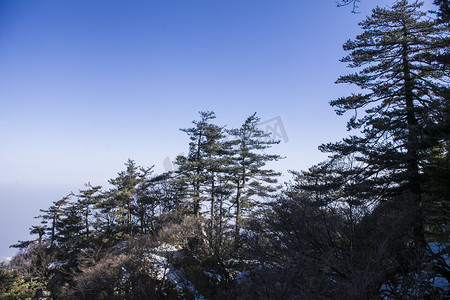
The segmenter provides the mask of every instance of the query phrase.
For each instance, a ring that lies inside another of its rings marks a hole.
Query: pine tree
[[[434,3],[435,5],[439,6],[439,10],[438,15],[440,19],[444,22],[450,22],[450,5],[449,0],[435,0]]]
[[[316,203],[317,207],[337,209],[350,225],[354,226],[363,216],[366,210],[368,203],[372,202],[377,198],[372,195],[365,195],[365,183],[364,178],[360,175],[363,170],[362,165],[351,156],[339,157],[328,160],[312,167],[307,171],[298,172],[290,171],[295,176],[290,188],[290,193],[296,192]]]
[[[138,192],[139,186],[143,184],[147,180],[147,176],[150,176],[152,167],[146,169],[138,167],[133,160],[129,159],[125,164],[127,170],[119,172],[117,177],[108,181],[115,187],[109,192],[110,199],[103,204],[110,212],[112,211],[115,218],[115,221],[119,223],[119,232],[122,232],[123,234],[132,235],[137,226],[133,216],[141,213],[136,212],[137,208],[141,203],[138,203]]]
[[[84,214],[80,206],[77,202],[67,202],[67,204],[61,209],[61,213],[59,217],[56,221],[56,226],[55,226],[57,234],[55,240],[59,248],[66,248],[73,258],[74,253],[80,250],[82,242],[83,232],[85,229],[83,219]],[[68,253],[64,252],[63,251],[62,256],[64,256]]]
[[[156,176],[151,180],[152,184],[148,192],[152,198],[154,198],[159,207],[157,212],[156,209],[153,214],[155,216],[162,213],[173,211],[184,211],[188,210],[187,205],[184,200],[187,196],[187,185],[185,181],[177,176],[176,172],[170,171]]]
[[[37,216],[37,218],[42,218],[42,224],[45,224],[46,229],[47,229],[50,240],[50,247],[53,248],[54,244],[58,237],[58,223],[61,217],[64,213],[64,209],[66,205],[67,205],[72,194],[70,194],[57,201],[56,201],[46,210],[41,209],[40,211],[45,214]],[[50,221],[50,225],[46,225],[49,223]]]
[[[0,261],[0,299],[36,299],[38,290],[42,288],[42,287],[39,283],[32,279],[31,280],[27,280],[22,276],[18,274],[16,270],[10,270],[6,264]]]
[[[30,229],[30,234],[37,234],[38,236],[38,244],[39,246],[42,245],[43,238],[45,234],[46,228],[45,226],[35,225],[33,225]]]
[[[77,195],[78,199],[78,204],[83,213],[86,240],[90,238],[90,230],[92,225],[90,223],[90,219],[92,212],[93,208],[99,201],[100,194],[102,186],[93,186],[89,183],[85,184],[87,190],[79,190],[80,195]]]
[[[141,167],[139,169],[138,182],[136,186],[136,193],[134,197],[133,207],[132,214],[136,217],[140,234],[147,233],[149,229],[149,224],[151,221],[151,217],[149,214],[150,211],[154,211],[156,206],[158,206],[158,201],[151,196],[150,192],[151,188],[154,184],[154,179],[150,178],[153,172],[153,166],[146,169]]]
[[[242,227],[242,221],[243,213],[247,210],[256,208],[262,199],[269,196],[277,190],[276,183],[276,177],[281,174],[271,169],[264,169],[265,165],[271,161],[277,161],[283,157],[262,152],[280,141],[266,139],[271,135],[258,128],[260,120],[255,114],[247,118],[241,128],[228,130],[232,138],[233,152],[232,165],[229,169],[230,180],[234,190],[233,197],[233,206],[235,206],[235,218],[234,241],[236,251],[240,246],[240,231]]]
[[[204,163],[205,193],[210,202],[210,232],[212,235],[215,229],[216,221],[220,222],[223,204],[224,183],[227,179],[227,175],[231,161],[231,143],[224,140],[225,136],[225,132],[224,128],[210,123],[207,129],[207,134],[204,147],[205,157]],[[218,215],[219,219],[216,220]]]
[[[215,180],[215,176],[214,171],[219,163],[215,161],[220,150],[220,141],[223,137],[223,129],[220,127],[209,122],[216,118],[215,113],[210,111],[205,112],[199,112],[200,116],[200,121],[193,121],[194,127],[180,130],[189,134],[190,141],[189,146],[189,152],[186,157],[182,156],[177,157],[176,164],[180,166],[177,172],[184,181],[188,183],[190,187],[190,197],[192,200],[192,212],[197,215],[201,213],[201,204],[207,197],[205,190],[210,185],[214,186]],[[214,204],[214,188],[211,188],[208,196],[212,196],[212,201]]]
[[[430,146],[431,141],[426,133],[428,128],[433,127],[441,118],[440,110],[444,101],[440,93],[449,74],[442,66],[429,59],[430,54],[440,51],[442,44],[442,37],[448,35],[443,26],[436,26],[432,20],[425,18],[426,14],[420,10],[421,4],[417,2],[410,4],[406,1],[399,1],[390,9],[378,8],[374,9],[372,15],[359,24],[365,31],[354,40],[349,40],[343,48],[351,53],[341,60],[349,63],[349,67],[362,69],[356,73],[339,77],[337,82],[357,85],[362,89],[363,93],[340,98],[329,103],[337,108],[336,112],[341,115],[348,111],[358,112],[364,108],[365,114],[358,118],[356,113],[348,123],[348,130],[361,129],[361,134],[348,137],[341,142],[321,146],[321,150],[337,153],[342,156],[355,154],[357,159],[365,163],[364,174],[367,178],[365,183],[371,182],[372,194],[383,193],[385,198],[402,196],[409,199],[409,207],[404,207],[413,211],[412,220],[415,246],[424,249],[424,233],[423,228],[421,164],[424,150]]]
[[[363,170],[362,165],[351,156],[333,158],[312,167],[307,171],[298,172],[290,171],[294,174],[294,179],[286,193],[291,199],[301,199],[316,207],[318,211],[326,215],[330,214],[340,218],[340,226],[329,231],[336,231],[339,227],[339,247],[342,251],[346,251],[346,256],[351,266],[354,263],[353,258],[355,254],[355,246],[358,242],[356,237],[357,227],[361,220],[366,217],[369,210],[370,204],[376,200],[377,195],[366,195],[366,182],[361,174]]]

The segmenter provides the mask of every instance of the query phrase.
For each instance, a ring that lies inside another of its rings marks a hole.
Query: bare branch
[[[338,0],[340,1],[336,1],[336,3],[337,7],[341,7],[345,6],[352,5],[352,13],[358,13],[357,11],[358,7],[359,9],[358,4],[360,1],[361,0]]]

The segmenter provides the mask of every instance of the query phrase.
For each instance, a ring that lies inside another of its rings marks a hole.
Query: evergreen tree
[[[223,207],[223,198],[225,185],[229,168],[232,161],[231,158],[232,153],[231,148],[231,143],[227,141],[224,141],[225,135],[224,128],[213,124],[209,124],[207,130],[207,134],[204,146],[205,158],[204,162],[205,194],[210,201],[210,232],[213,233],[215,229],[216,221],[220,222],[222,212],[221,207]],[[216,212],[220,213],[218,221]]]
[[[425,222],[428,228],[428,233],[431,241],[435,241],[443,243],[449,243],[450,239],[447,232],[450,230],[450,217],[449,213],[450,207],[450,201],[449,197],[450,193],[450,142],[447,141],[440,146],[430,149],[429,157],[426,162],[424,168],[424,202]]]
[[[361,135],[348,137],[339,143],[333,143],[321,146],[321,150],[335,152],[341,155],[355,154],[357,159],[365,163],[364,174],[367,178],[365,184],[370,181],[373,195],[383,193],[385,197],[397,197],[401,194],[410,201],[405,208],[413,211],[412,220],[415,246],[423,249],[424,245],[422,198],[421,164],[424,152],[433,142],[425,132],[437,124],[441,118],[441,110],[444,100],[440,92],[448,79],[448,70],[428,59],[431,53],[436,53],[441,50],[442,39],[447,33],[443,26],[436,26],[432,20],[425,18],[426,14],[420,10],[421,4],[416,2],[410,4],[406,1],[399,1],[390,9],[376,8],[368,18],[360,24],[365,31],[353,41],[349,40],[343,48],[351,53],[341,60],[349,63],[349,67],[362,69],[357,73],[341,76],[337,82],[354,84],[360,87],[364,92],[335,100],[330,103],[340,115],[348,111],[365,110],[365,115],[359,118],[356,113],[348,123],[348,129],[361,129]]]
[[[201,202],[206,199],[206,195],[205,190],[208,183],[214,186],[215,180],[215,175],[210,173],[216,167],[218,163],[214,161],[219,150],[220,140],[223,137],[222,128],[209,122],[216,118],[214,112],[209,111],[205,112],[200,112],[200,121],[193,121],[194,127],[180,130],[189,134],[190,141],[189,146],[189,152],[186,157],[182,156],[177,157],[176,164],[179,165],[178,173],[190,186],[190,197],[192,200],[192,212],[197,215],[201,213]],[[212,188],[209,194],[214,198],[214,188]]]
[[[42,245],[43,238],[45,234],[46,228],[45,226],[33,225],[30,229],[30,234],[38,234],[38,245]]]
[[[127,170],[119,172],[117,177],[109,180],[109,183],[115,187],[111,191],[111,193],[113,198],[117,208],[118,208],[117,215],[119,222],[125,233],[130,234],[132,233],[132,208],[134,197],[136,193],[136,187],[139,181],[138,176],[138,168],[133,160],[129,159],[125,164]]]
[[[363,170],[362,165],[351,156],[333,158],[314,166],[307,171],[298,172],[290,171],[295,176],[289,193],[297,193],[315,202],[318,207],[333,209],[343,217],[348,223],[349,227],[353,228],[366,213],[368,205],[378,199],[373,195],[366,195],[366,190],[365,179],[361,174]]]
[[[87,190],[79,190],[78,200],[78,204],[83,214],[85,231],[85,235],[87,240],[90,238],[90,234],[91,226],[90,219],[92,212],[93,208],[99,201],[100,194],[102,186],[93,186],[89,183],[85,184]]]
[[[280,141],[266,139],[271,135],[258,128],[260,120],[255,114],[247,118],[243,125],[237,129],[232,129],[228,131],[232,138],[233,152],[232,165],[229,169],[230,180],[234,190],[233,197],[233,206],[235,206],[235,227],[234,231],[235,247],[236,251],[240,246],[240,231],[242,227],[242,222],[243,212],[250,209],[256,209],[262,198],[267,197],[277,190],[276,184],[277,182],[276,177],[281,174],[271,169],[263,169],[268,162],[278,160],[283,157],[262,152]]]
[[[122,232],[123,234],[132,235],[135,229],[136,222],[134,221],[133,217],[136,213],[136,209],[140,204],[138,198],[138,193],[139,185],[143,184],[147,178],[147,176],[151,174],[151,168],[146,169],[138,167],[133,160],[129,159],[125,164],[127,170],[119,172],[117,177],[109,180],[109,183],[113,185],[114,187],[109,193],[110,198],[109,203],[106,203],[114,212],[116,220],[119,224],[119,232]]]
[[[290,171],[294,174],[294,179],[286,194],[292,199],[302,199],[314,206],[325,215],[330,214],[340,218],[340,226],[334,228],[329,231],[340,235],[339,244],[339,248],[344,251],[349,263],[349,267],[354,263],[355,249],[358,243],[357,238],[357,227],[361,220],[366,217],[369,210],[370,205],[378,199],[376,195],[366,194],[366,184],[365,179],[361,174],[363,170],[363,166],[351,156],[333,158],[312,167],[307,171],[298,172]]]
[[[150,177],[153,172],[153,166],[147,169],[143,168],[139,169],[138,183],[136,186],[136,194],[134,198],[134,203],[132,213],[137,219],[137,225],[141,234],[148,233],[149,229],[149,224],[151,221],[151,217],[149,214],[150,210],[154,212],[155,208],[159,204],[157,200],[153,198],[149,192],[151,188],[154,184],[154,180]]]
[[[159,207],[158,211],[154,210],[153,215],[156,216],[159,214],[172,211],[178,211],[182,212],[188,210],[187,205],[184,201],[187,196],[187,185],[185,181],[181,178],[174,172],[168,172],[156,176],[151,180],[152,184],[148,192],[151,196],[157,203]]]
[[[81,250],[83,231],[85,231],[83,216],[83,212],[80,206],[77,202],[68,202],[63,208],[62,206],[61,214],[56,221],[56,226],[55,226],[57,234],[55,239],[57,243],[59,248],[64,248],[73,255],[77,251]],[[62,256],[64,256],[68,253],[62,253]]]
[[[118,206],[114,197],[114,193],[110,190],[108,191],[104,191],[101,196],[101,200],[94,206],[95,212],[95,219],[92,225],[96,228],[96,232],[101,239],[105,242],[111,240],[114,234],[117,233],[119,227],[117,222],[118,220],[117,216]]]
[[[56,201],[46,210],[39,210],[44,214],[37,217],[38,218],[42,218],[42,222],[50,233],[46,234],[49,235],[51,249],[54,245],[54,244],[58,237],[58,223],[61,217],[64,213],[64,207],[68,204],[71,194],[70,194],[57,201]],[[50,225],[47,224],[50,222]]]
[[[450,5],[449,0],[435,0],[434,3],[435,5],[439,6],[439,10],[438,15],[440,19],[444,22],[450,22]]]
[[[8,269],[8,266],[4,263],[0,261],[0,299],[9,299],[13,300],[18,299],[36,299],[37,293],[41,286],[39,283],[33,280],[26,280],[24,277],[17,274],[17,271]]]

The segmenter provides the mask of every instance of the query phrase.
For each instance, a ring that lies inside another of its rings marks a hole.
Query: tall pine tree
[[[375,8],[373,14],[359,24],[365,31],[353,40],[349,40],[343,48],[351,53],[341,61],[349,63],[349,67],[359,69],[358,73],[342,76],[336,82],[353,84],[361,88],[364,92],[333,100],[330,104],[336,108],[337,113],[341,115],[348,111],[354,111],[355,115],[348,121],[348,130],[360,129],[362,134],[351,136],[338,143],[334,143],[321,146],[321,150],[337,153],[342,156],[353,154],[360,160],[365,163],[364,174],[371,184],[373,193],[383,194],[386,199],[408,199],[406,210],[412,210],[411,223],[413,228],[415,245],[419,249],[424,247],[424,221],[422,207],[422,171],[421,166],[425,151],[432,141],[426,131],[440,121],[444,99],[441,92],[448,79],[448,69],[430,59],[430,54],[436,53],[442,50],[442,39],[449,33],[445,26],[436,26],[420,9],[422,4],[417,2],[398,1],[391,9]],[[364,114],[360,117],[358,113],[364,109]]]
[[[264,150],[280,142],[267,138],[271,136],[258,127],[260,120],[255,113],[246,119],[240,128],[228,130],[232,138],[232,142],[234,149],[232,166],[229,170],[230,178],[234,190],[233,197],[233,205],[235,208],[235,220],[234,239],[235,249],[238,250],[240,246],[240,231],[243,224],[243,213],[257,207],[258,203],[265,197],[268,197],[278,189],[275,185],[277,181],[276,177],[281,174],[273,170],[264,168],[267,163],[271,161],[276,161],[282,158],[281,156],[264,153]]]
[[[193,121],[194,127],[180,130],[187,133],[191,141],[189,144],[189,152],[187,156],[177,156],[176,163],[179,167],[177,172],[190,187],[190,196],[192,203],[192,212],[197,215],[201,213],[201,203],[210,196],[214,205],[214,192],[215,176],[214,172],[216,169],[217,165],[215,160],[220,151],[220,144],[223,137],[223,128],[209,122],[216,118],[215,113],[210,111],[206,112],[200,112],[200,120]],[[210,184],[213,186],[208,195],[205,193]]]

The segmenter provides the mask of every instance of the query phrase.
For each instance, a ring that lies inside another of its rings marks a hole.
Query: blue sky
[[[28,228],[37,222],[33,218],[39,211],[72,191],[77,192],[87,182],[103,185],[123,169],[123,164],[129,157],[144,167],[154,165],[157,172],[164,172],[163,161],[187,150],[188,138],[179,128],[188,128],[200,110],[214,110],[217,116],[217,123],[231,127],[238,127],[246,117],[257,111],[262,121],[280,116],[290,141],[276,146],[272,151],[288,157],[273,167],[281,171],[305,169],[327,157],[316,149],[320,143],[338,140],[346,135],[345,127],[346,117],[337,117],[327,102],[352,91],[352,87],[333,84],[338,76],[350,71],[339,60],[344,54],[342,44],[360,32],[357,24],[377,4],[381,6],[393,3],[388,1],[363,0],[359,7],[360,14],[350,14],[350,8],[336,8],[335,1],[261,0],[172,0],[168,1],[138,0],[42,0],[38,1],[0,0],[0,199],[2,206],[0,213],[0,260],[15,253],[7,247],[19,239],[28,239]]]

